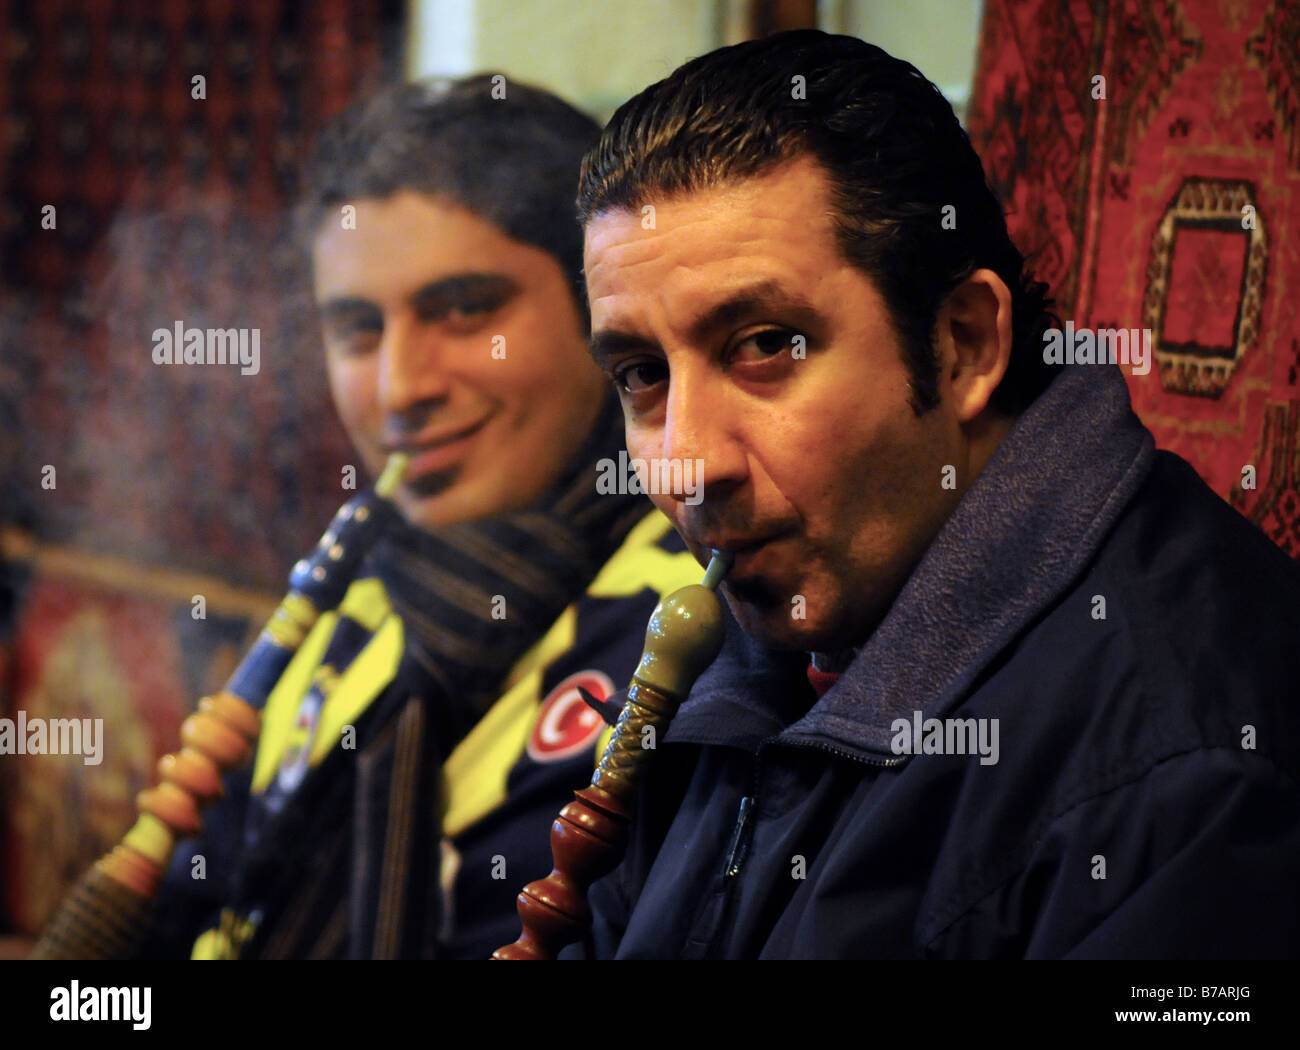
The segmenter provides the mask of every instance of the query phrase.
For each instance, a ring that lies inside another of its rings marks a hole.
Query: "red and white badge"
[[[555,686],[542,703],[527,744],[527,754],[536,762],[553,762],[569,758],[592,746],[606,726],[604,719],[583,700],[579,686],[600,700],[607,700],[615,691],[613,683],[608,676],[597,670],[584,670],[566,678]]]

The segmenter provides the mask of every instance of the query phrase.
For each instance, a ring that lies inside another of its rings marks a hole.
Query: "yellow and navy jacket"
[[[610,732],[600,715],[583,701],[580,688],[604,700],[627,684],[641,654],[647,621],[660,597],[700,578],[701,570],[662,514],[655,510],[639,523],[588,586],[508,672],[500,698],[452,749],[440,749],[435,718],[398,682],[404,627],[375,576],[356,580],[338,609],[322,616],[267,700],[258,752],[244,783],[228,784],[231,799],[213,842],[178,850],[177,876],[196,850],[205,848],[220,871],[205,902],[210,925],[193,943],[192,957],[245,956],[387,957],[404,956],[484,957],[520,933],[514,903],[520,888],[550,872],[549,828],[556,814],[588,780]]]

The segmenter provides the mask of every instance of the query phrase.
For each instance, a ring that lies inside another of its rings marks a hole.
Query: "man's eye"
[[[774,328],[753,333],[735,344],[731,356],[732,361],[741,360],[758,361],[771,359],[794,345],[794,340],[799,336],[793,331],[788,329]]]
[[[344,322],[326,326],[325,341],[328,347],[335,352],[349,355],[363,353],[377,345],[382,336],[383,326],[378,323],[356,322]]]
[[[664,364],[655,362],[638,362],[615,371],[613,378],[619,392],[634,394],[650,389],[667,378],[669,372]]]
[[[480,297],[463,299],[440,310],[433,311],[425,320],[436,321],[446,321],[455,326],[462,326],[475,323],[494,311],[501,305],[502,299],[495,297]]]
[[[449,312],[449,316],[470,316],[491,311],[498,305],[496,300],[481,300],[467,301],[454,305]]]

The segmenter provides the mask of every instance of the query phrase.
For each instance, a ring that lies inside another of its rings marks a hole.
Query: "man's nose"
[[[387,414],[399,417],[448,397],[449,383],[443,349],[435,331],[414,317],[400,316],[386,322],[379,348],[379,373],[378,392],[381,405]]]
[[[729,394],[725,380],[716,370],[705,366],[680,368],[670,377],[663,434],[662,454],[665,459],[682,463],[683,476],[694,480],[691,491],[673,492],[673,498],[680,502],[697,504],[711,495],[715,498],[742,484],[748,476],[747,456],[740,434],[738,413],[744,409]]]

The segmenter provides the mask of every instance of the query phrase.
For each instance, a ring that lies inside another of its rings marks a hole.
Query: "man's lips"
[[[756,560],[768,545],[781,538],[784,534],[779,532],[758,536],[745,536],[733,534],[719,534],[707,535],[696,538],[696,542],[703,548],[706,555],[712,550],[720,550],[733,555],[733,562],[728,574],[727,579],[738,579],[754,571]]]
[[[487,420],[482,419],[470,424],[428,435],[421,435],[401,442],[385,443],[385,452],[401,451],[411,457],[404,476],[404,481],[409,483],[429,474],[445,471],[459,463],[463,458]]]
[[[708,535],[696,537],[696,542],[706,549],[720,550],[728,553],[737,554],[761,546],[774,537],[746,537],[728,534],[722,535]]]

